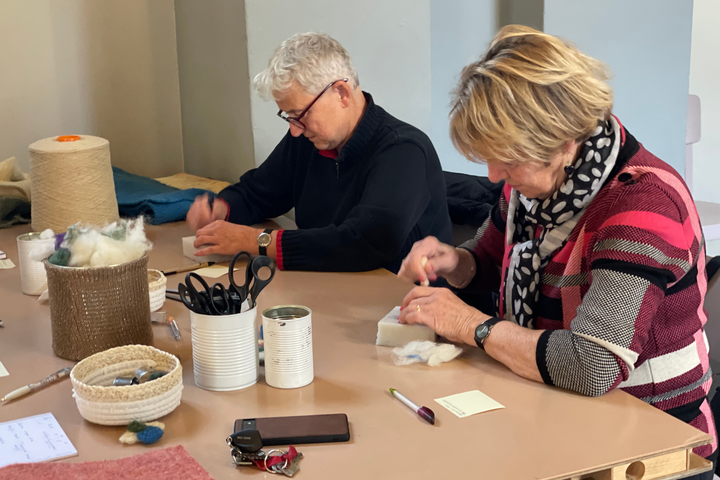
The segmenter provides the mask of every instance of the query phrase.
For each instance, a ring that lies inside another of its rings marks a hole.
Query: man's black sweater
[[[218,196],[230,205],[228,221],[238,224],[250,225],[284,214],[294,207],[298,230],[286,230],[278,234],[278,265],[288,270],[331,271],[365,271],[383,267],[397,273],[403,259],[416,241],[431,235],[446,243],[451,243],[451,227],[446,198],[446,188],[438,156],[429,138],[418,129],[393,117],[374,103],[371,96],[365,92],[367,103],[365,111],[356,129],[335,159],[323,155],[305,136],[293,137],[288,133],[261,166],[244,174],[238,183],[223,190]]]

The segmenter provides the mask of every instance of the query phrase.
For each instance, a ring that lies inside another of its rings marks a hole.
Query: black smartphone
[[[346,414],[327,414],[321,415],[274,417],[237,419],[233,428],[235,432],[249,429],[259,431],[264,446],[288,445],[318,443],[339,442],[349,441],[350,437],[348,419]]]

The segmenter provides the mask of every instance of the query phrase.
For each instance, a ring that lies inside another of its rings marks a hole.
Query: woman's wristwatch
[[[476,343],[481,349],[485,350],[484,346],[484,342],[490,334],[491,330],[495,325],[503,320],[496,317],[492,317],[476,327],[474,335],[474,339]]]
[[[270,244],[272,240],[271,232],[274,230],[270,229],[265,229],[258,237],[259,254],[262,256],[267,256],[267,248]]]

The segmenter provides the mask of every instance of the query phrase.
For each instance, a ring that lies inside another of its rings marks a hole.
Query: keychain
[[[246,429],[236,432],[229,436],[226,440],[231,449],[231,455],[235,466],[254,465],[261,470],[274,474],[281,473],[291,478],[299,469],[299,461],[304,456],[292,446],[288,448],[287,452],[279,449],[273,449],[266,453],[262,449],[263,445],[261,436],[257,430]]]

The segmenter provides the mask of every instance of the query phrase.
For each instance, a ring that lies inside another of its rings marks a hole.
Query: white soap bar
[[[398,347],[403,346],[412,341],[435,341],[436,336],[435,332],[428,327],[423,325],[408,325],[399,323],[400,307],[396,307],[378,322],[378,329],[376,345]]]
[[[195,235],[191,237],[185,237],[182,239],[183,245],[183,252],[184,256],[199,263],[210,262],[220,263],[221,262],[229,262],[232,258],[232,256],[226,255],[214,254],[203,256],[195,256],[194,252],[200,248],[194,248],[193,244],[196,238]]]

